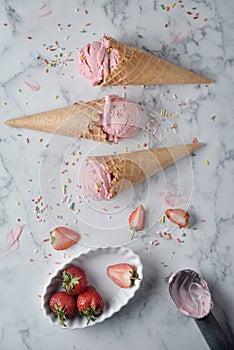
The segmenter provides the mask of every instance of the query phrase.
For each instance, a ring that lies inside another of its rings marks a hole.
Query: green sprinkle
[[[210,120],[215,121],[216,115],[215,115],[210,118],[212,119]]]
[[[17,136],[22,137],[22,134],[17,134]]]
[[[193,6],[192,10],[196,10],[198,8],[194,7]]]
[[[193,230],[197,230],[198,228],[199,227],[194,227]]]
[[[50,144],[46,144],[45,147],[47,148],[49,145]]]
[[[194,158],[196,155],[193,151],[191,154]]]
[[[86,30],[83,29],[79,32],[83,33],[86,33]]]
[[[70,204],[70,209],[74,209],[75,203],[73,201],[71,205]]]
[[[162,3],[161,6],[162,10],[165,10],[165,7]]]
[[[144,38],[143,37],[141,34],[138,34],[139,39],[140,38]]]

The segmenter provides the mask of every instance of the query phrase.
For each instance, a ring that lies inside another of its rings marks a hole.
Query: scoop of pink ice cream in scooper
[[[221,327],[210,310],[211,310],[213,304],[207,282],[201,277],[201,275],[194,271],[189,269],[184,269],[171,276],[169,280],[169,292],[171,297],[181,312],[190,317],[194,318],[195,321],[211,350],[227,350],[234,349],[233,340],[228,339]]]

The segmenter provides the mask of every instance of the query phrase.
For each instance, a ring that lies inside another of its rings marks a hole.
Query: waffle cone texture
[[[112,186],[110,192],[110,198],[112,198],[122,191],[126,190],[133,185],[135,185],[144,181],[148,178],[161,171],[187,155],[200,148],[203,144],[201,143],[197,143],[193,144],[181,145],[171,147],[137,151],[129,153],[115,155],[90,157],[88,158],[105,165],[112,177]]]
[[[87,102],[80,102],[71,106],[27,116],[13,119],[5,121],[5,124],[10,126],[29,129],[56,134],[78,138],[84,138],[96,141],[106,142],[106,136],[107,136],[97,124],[100,119],[100,114],[102,114],[105,102],[104,98]]]
[[[116,50],[118,53],[119,62],[104,79],[104,81],[99,85],[104,86],[133,85],[151,85],[174,84],[208,84],[212,82],[211,80],[202,76],[158,58],[153,55],[129,46],[125,45],[109,36],[105,36],[103,37],[109,41],[109,47]]]

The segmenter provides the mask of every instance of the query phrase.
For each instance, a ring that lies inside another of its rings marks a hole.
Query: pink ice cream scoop
[[[77,68],[80,74],[84,77],[94,86],[100,84],[104,79],[117,64],[118,62],[118,55],[117,51],[109,47],[109,41],[104,38],[99,41],[96,41],[92,43],[87,45],[83,48],[79,50],[79,54],[77,62]]]
[[[89,159],[85,163],[80,172],[80,185],[83,193],[94,200],[106,200],[110,199],[109,194],[111,187],[111,176],[105,165],[98,163],[93,160]]]
[[[108,141],[112,141],[116,143],[120,140],[131,137],[135,135],[139,126],[140,120],[140,115],[139,110],[136,104],[130,102],[116,95],[106,95],[105,98],[105,102],[103,113],[100,122],[102,130],[107,134]]]

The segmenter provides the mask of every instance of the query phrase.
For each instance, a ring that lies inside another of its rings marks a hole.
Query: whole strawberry
[[[90,321],[95,321],[96,317],[100,316],[103,312],[104,304],[102,297],[100,295],[93,286],[87,286],[85,290],[78,295],[77,302],[77,307],[79,312],[81,316],[85,316],[87,319],[87,325],[88,325]]]
[[[71,266],[62,271],[62,283],[63,287],[66,291],[67,292],[72,295],[76,295],[83,291],[86,287],[88,283],[87,277],[85,272],[80,268],[76,266]]]
[[[184,228],[188,225],[189,219],[189,213],[182,209],[167,209],[165,212],[166,215],[168,219],[179,226],[179,228]]]
[[[134,285],[135,284],[135,280],[139,279],[138,273],[137,272],[134,266],[131,265],[126,263],[118,263],[120,264],[111,265],[107,267],[107,274],[110,279],[121,288],[128,288]]]
[[[58,292],[52,295],[49,301],[50,308],[54,313],[58,319],[60,323],[60,324],[65,325],[64,323],[67,319],[72,317],[75,312],[76,308],[76,301],[75,297],[67,293],[62,291],[63,292]]]

